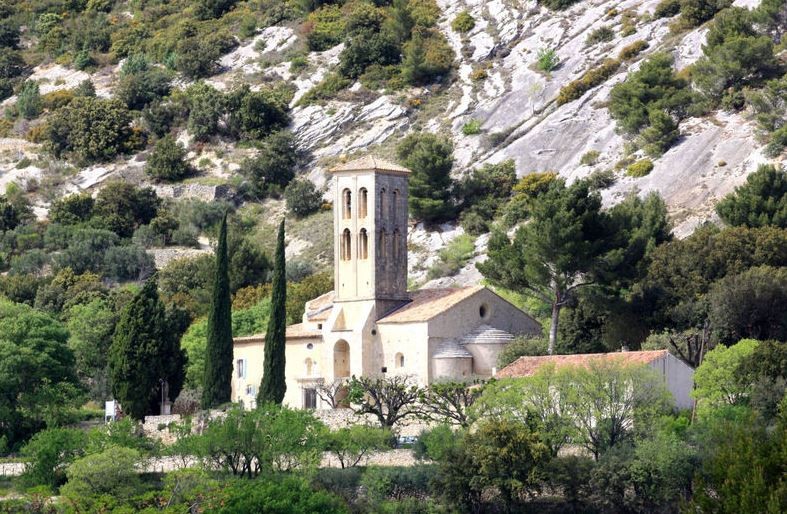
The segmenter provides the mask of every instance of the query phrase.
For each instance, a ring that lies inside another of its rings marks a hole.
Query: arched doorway
[[[350,377],[350,348],[348,343],[344,340],[340,340],[335,343],[333,355],[334,359],[334,378],[346,378]]]

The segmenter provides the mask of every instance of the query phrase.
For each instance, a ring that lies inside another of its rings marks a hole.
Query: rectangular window
[[[252,385],[247,385],[246,390],[246,394],[247,396],[256,397],[256,387]]]
[[[246,378],[246,360],[244,359],[238,359],[236,368],[237,370],[237,377],[240,378]]]
[[[317,397],[315,388],[306,388],[302,391],[304,391],[304,409],[316,409],[316,403]]]

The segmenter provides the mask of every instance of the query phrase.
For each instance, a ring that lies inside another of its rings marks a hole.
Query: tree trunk
[[[557,337],[557,333],[558,327],[559,317],[561,306],[560,302],[556,300],[552,305],[552,312],[550,330],[549,334],[548,353],[549,355],[553,355],[554,353]]]

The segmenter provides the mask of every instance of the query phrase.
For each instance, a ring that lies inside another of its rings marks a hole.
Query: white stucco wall
[[[694,384],[693,380],[694,370],[684,362],[671,354],[666,354],[665,357],[661,358],[650,363],[649,366],[662,376],[665,380],[666,385],[668,389],[672,394],[677,408],[682,409],[691,409],[693,406],[693,401],[690,395]]]

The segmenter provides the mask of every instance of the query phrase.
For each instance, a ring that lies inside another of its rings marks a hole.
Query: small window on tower
[[[359,259],[364,260],[368,258],[368,237],[366,229],[361,229],[359,235],[358,255]]]
[[[399,191],[395,189],[392,193],[392,212],[391,219],[395,221],[397,218],[397,212],[399,200]]]
[[[377,253],[380,259],[384,259],[387,254],[387,235],[385,230],[381,229],[379,233],[379,240]]]
[[[342,232],[340,249],[341,253],[341,259],[347,261],[351,260],[351,235],[349,229],[346,229]]]
[[[365,218],[367,215],[367,206],[368,194],[366,188],[362,188],[359,190],[358,213],[359,218]]]
[[[352,204],[351,195],[351,191],[348,189],[344,189],[342,194],[343,206],[343,219],[351,219],[351,202]]]
[[[387,202],[387,196],[385,188],[381,189],[379,194],[380,200],[379,199],[380,211],[380,218],[385,219],[387,215],[387,211],[388,207]]]
[[[397,228],[393,232],[393,247],[392,254],[395,260],[399,257],[400,252],[401,238],[400,232]]]

